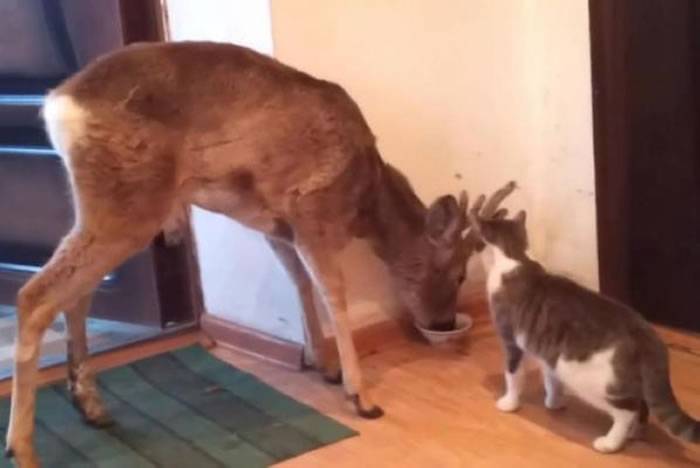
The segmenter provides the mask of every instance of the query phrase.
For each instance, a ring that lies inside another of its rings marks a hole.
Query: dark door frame
[[[629,300],[629,275],[626,243],[628,238],[627,231],[629,224],[626,218],[628,212],[627,169],[627,122],[625,118],[627,106],[625,64],[620,58],[625,56],[627,44],[623,39],[627,34],[627,24],[625,20],[628,7],[627,1],[589,0],[593,106],[593,124],[599,269],[600,290],[604,293],[624,301]]]
[[[697,211],[700,137],[700,40],[700,4],[695,0],[589,0],[593,101],[593,117],[600,286],[602,292],[635,306],[650,320],[687,329],[700,330],[700,321],[695,313],[693,284],[700,269],[697,264],[699,215]]]
[[[198,326],[204,308],[202,290],[193,232],[190,224],[188,224],[181,243],[174,246],[167,246],[161,233],[152,243],[158,292],[164,328],[171,324],[194,323]],[[120,0],[122,28],[125,43],[163,41],[167,36],[165,14],[161,0]]]

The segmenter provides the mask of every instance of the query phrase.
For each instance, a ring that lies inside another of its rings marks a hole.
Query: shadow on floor
[[[527,371],[527,383],[523,398],[522,407],[516,413],[502,413],[502,418],[523,418],[549,431],[555,436],[560,437],[593,450],[592,443],[595,438],[605,434],[611,425],[611,420],[607,415],[589,406],[572,396],[567,394],[565,408],[558,410],[548,410],[544,405],[544,390],[540,371]],[[674,462],[673,466],[698,466],[695,462],[685,456],[685,448],[682,442],[678,441],[652,420],[646,430],[641,440],[630,440],[623,451],[616,454],[600,455],[602,457],[635,457],[649,459],[659,459],[660,463],[667,463],[670,459]],[[497,399],[504,393],[504,378],[502,374],[488,374],[482,383],[493,395],[494,406]]]

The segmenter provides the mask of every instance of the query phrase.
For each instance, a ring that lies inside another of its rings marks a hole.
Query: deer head
[[[480,238],[470,227],[468,211],[482,219],[499,219],[507,215],[507,210],[498,208],[502,201],[513,192],[516,186],[514,182],[510,182],[488,197],[481,195],[470,210],[467,192],[461,192],[459,200],[451,194],[438,198],[427,210],[424,229],[421,235],[415,238],[409,252],[401,256],[392,267],[396,289],[401,300],[421,326],[437,330],[449,330],[454,328],[458,292],[466,277],[467,263],[473,252],[482,249],[484,245]]]

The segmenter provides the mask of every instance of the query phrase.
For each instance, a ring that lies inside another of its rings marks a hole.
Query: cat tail
[[[660,422],[665,427],[674,435],[688,442],[700,443],[700,422],[691,417],[680,407],[672,389],[670,380],[668,352],[662,343],[656,342],[655,352],[645,358],[642,363],[641,369],[643,393],[644,398],[652,413]]]

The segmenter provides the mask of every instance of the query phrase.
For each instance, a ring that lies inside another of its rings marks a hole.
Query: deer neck
[[[396,169],[385,162],[381,167],[380,174],[375,192],[374,203],[371,209],[371,221],[370,238],[375,252],[390,268],[401,259],[402,254],[410,248],[411,244],[423,234],[426,213],[427,209],[415,193],[407,179]]]

